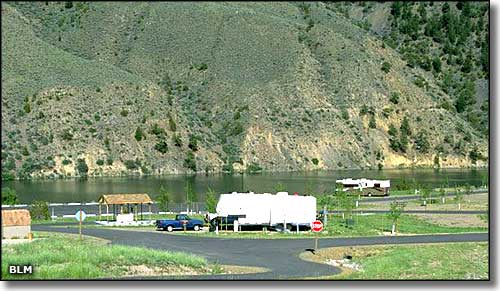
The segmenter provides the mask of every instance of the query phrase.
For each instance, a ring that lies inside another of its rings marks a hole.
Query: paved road
[[[114,244],[146,247],[155,249],[187,252],[206,257],[209,261],[224,264],[265,267],[271,271],[255,274],[196,276],[183,279],[232,279],[245,280],[288,279],[331,275],[341,272],[335,267],[301,260],[297,255],[313,246],[313,239],[238,239],[199,237],[169,234],[165,232],[145,232],[105,229],[84,229],[83,234],[110,240]],[[488,233],[469,233],[465,234],[425,235],[389,237],[371,237],[320,239],[319,248],[341,246],[423,243],[456,242],[488,241]],[[33,225],[32,229],[38,231],[53,231],[71,233],[76,233],[79,229],[73,228],[56,228],[49,225]],[[172,277],[163,277],[157,279],[172,279]]]

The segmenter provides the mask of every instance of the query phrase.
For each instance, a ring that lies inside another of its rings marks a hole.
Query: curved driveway
[[[222,264],[263,267],[269,269],[269,272],[254,274],[232,275],[219,275],[184,277],[177,279],[230,279],[249,280],[288,279],[308,277],[316,277],[335,274],[341,271],[337,268],[332,266],[304,261],[298,257],[301,252],[313,247],[313,239],[241,239],[198,237],[181,235],[173,235],[162,232],[148,232],[90,228],[82,230],[84,234],[109,240],[114,244],[146,247],[154,249],[186,252],[196,254],[205,257],[210,261]],[[369,237],[320,239],[319,248],[341,246],[424,243],[459,242],[488,241],[488,233],[466,233],[462,234],[424,235],[388,237]],[[51,231],[71,233],[78,233],[78,228],[71,228],[53,227],[49,225],[32,225],[33,230],[40,231]],[[158,279],[174,279],[171,277],[163,277]]]

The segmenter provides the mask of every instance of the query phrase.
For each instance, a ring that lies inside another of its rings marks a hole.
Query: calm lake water
[[[203,201],[208,187],[212,188],[218,193],[229,193],[235,191],[269,192],[273,193],[277,184],[282,183],[287,191],[291,193],[296,192],[303,193],[307,190],[322,192],[334,189],[335,179],[351,178],[390,179],[392,187],[402,183],[414,181],[436,187],[443,185],[447,181],[450,186],[467,183],[477,186],[488,181],[488,169],[443,169],[439,170],[427,169],[390,169],[386,170],[351,170],[277,173],[267,173],[252,175],[228,175],[220,174],[207,176],[203,175],[188,176],[184,175],[169,175],[149,177],[122,177],[52,180],[20,181],[2,181],[2,187],[9,187],[15,189],[22,203],[30,203],[35,200],[42,200],[55,203],[68,202],[85,202],[96,201],[101,194],[122,193],[147,193],[152,197],[156,197],[161,186],[170,191],[175,202],[185,202],[185,190],[186,183],[191,183],[195,189],[199,201]]]

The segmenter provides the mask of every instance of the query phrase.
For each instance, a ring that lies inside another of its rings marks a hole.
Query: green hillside
[[[349,3],[195,3],[149,2],[134,3],[85,2],[2,2],[2,179],[17,177],[152,174],[193,172],[276,171],[351,168],[381,168],[425,166],[462,167],[487,164],[488,154],[487,117],[488,94],[483,88],[488,76],[481,58],[482,47],[468,49],[477,58],[467,73],[458,68],[458,62],[447,64],[447,55],[439,45],[432,45],[429,54],[443,59],[441,72],[430,71],[418,61],[412,64],[411,57],[402,47],[416,47],[393,22],[390,3],[377,3],[361,14],[354,13],[359,8]],[[483,40],[488,34],[477,28],[466,39],[463,46],[469,46],[478,39]],[[378,22],[386,30],[375,30],[364,24],[374,19],[373,15],[379,15]],[[443,13],[439,5],[427,8],[430,13]],[[487,16],[475,13],[473,23],[482,19],[487,24]],[[474,11],[488,9],[487,3],[474,5]],[[447,72],[453,74],[453,82],[446,88]],[[469,81],[474,83],[474,94],[464,94],[471,91]],[[460,107],[460,98],[467,98],[464,107]]]

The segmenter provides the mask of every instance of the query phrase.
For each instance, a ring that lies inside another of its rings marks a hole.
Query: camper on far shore
[[[345,178],[347,179],[336,180],[336,184],[342,184],[344,191],[348,191],[359,190],[361,191],[361,195],[366,196],[388,196],[390,188],[390,180],[372,180],[363,178],[359,179]]]

